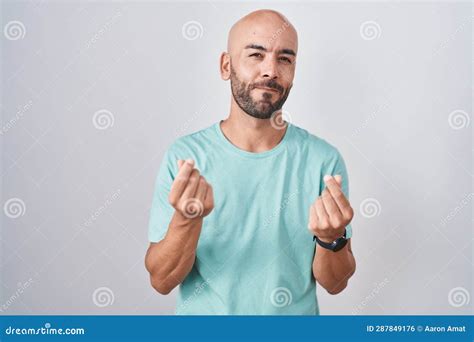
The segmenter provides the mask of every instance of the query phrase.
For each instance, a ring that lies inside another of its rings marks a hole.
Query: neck
[[[284,136],[287,128],[280,125],[276,125],[272,126],[270,119],[258,119],[249,115],[242,110],[232,98],[229,117],[221,122],[220,126],[223,133],[230,142],[237,147],[245,151],[257,153],[267,151],[277,146]],[[272,120],[275,122],[280,122],[281,111]]]

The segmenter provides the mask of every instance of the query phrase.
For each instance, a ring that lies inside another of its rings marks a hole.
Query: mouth
[[[263,87],[256,87],[256,89],[264,90],[265,91],[269,91],[277,93],[279,93],[279,91],[273,88]]]

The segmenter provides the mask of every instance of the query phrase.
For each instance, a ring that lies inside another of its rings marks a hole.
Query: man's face
[[[244,112],[253,117],[261,119],[268,119],[277,111],[281,109],[287,98],[291,89],[294,76],[297,44],[296,38],[290,29],[286,30],[286,23],[266,23],[252,27],[252,33],[243,38],[239,47],[231,57],[230,67],[231,73],[230,77],[232,94],[235,101]]]
[[[238,78],[233,67],[231,65],[231,84],[232,94],[236,102],[242,110],[251,116],[260,119],[269,119],[273,113],[281,109],[287,98],[291,89],[291,85],[287,86],[286,88],[277,81],[272,79],[267,81],[263,81],[252,83],[246,83]]]

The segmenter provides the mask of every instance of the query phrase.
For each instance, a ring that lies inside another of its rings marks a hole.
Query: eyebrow
[[[266,52],[267,50],[264,46],[256,44],[250,44],[246,46],[245,45],[245,49],[255,49],[259,50],[264,51]],[[296,53],[291,49],[285,48],[278,51],[279,54],[286,54],[296,56]]]

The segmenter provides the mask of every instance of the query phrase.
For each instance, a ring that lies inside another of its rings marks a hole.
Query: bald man
[[[232,94],[229,116],[207,128],[178,139],[167,149],[158,173],[150,215],[149,230],[150,243],[145,262],[153,288],[162,294],[167,294],[179,285],[176,314],[293,314],[316,315],[320,313],[316,293],[316,281],[331,294],[341,293],[355,271],[355,261],[351,248],[353,210],[348,200],[348,179],[344,160],[337,149],[324,140],[283,119],[282,108],[293,85],[298,47],[297,31],[281,13],[270,10],[259,10],[249,14],[234,24],[229,33],[227,51],[220,56],[220,73],[223,80],[230,80]]]

